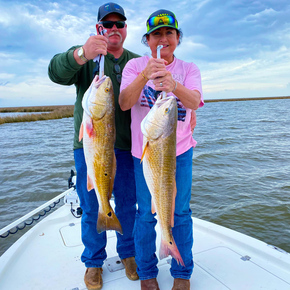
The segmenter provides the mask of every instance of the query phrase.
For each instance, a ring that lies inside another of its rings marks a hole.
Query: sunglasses
[[[125,26],[125,21],[102,21],[98,23],[101,24],[104,28],[108,28],[111,29],[115,24],[118,29],[126,27]]]
[[[113,71],[116,76],[116,78],[119,84],[121,83],[122,74],[121,73],[121,69],[119,65],[120,64],[114,64],[114,66]],[[93,70],[93,77],[94,79],[95,75],[99,73],[99,62],[96,62],[96,65],[94,69]]]
[[[116,78],[119,84],[121,83],[121,79],[122,77],[121,73],[121,69],[119,65],[120,64],[115,64],[114,66],[114,70],[113,70],[116,75]]]
[[[150,27],[155,27],[159,25],[171,25],[175,27],[176,28],[178,28],[178,25],[176,20],[173,16],[167,15],[163,16],[157,16],[151,17],[148,21],[149,28]]]

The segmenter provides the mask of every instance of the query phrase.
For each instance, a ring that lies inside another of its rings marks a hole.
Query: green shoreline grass
[[[60,106],[43,106],[21,107],[10,107],[0,108],[0,113],[26,112],[27,114],[19,116],[14,116],[0,117],[0,125],[6,123],[25,122],[29,122],[43,120],[48,120],[66,118],[73,117],[74,105],[64,105]],[[33,112],[45,112],[42,114],[33,114]]]
[[[6,117],[0,117],[0,125],[5,123],[24,122],[29,122],[33,121],[46,120],[66,118],[73,117],[74,105],[64,105],[60,106],[43,106],[21,107],[8,107],[0,108],[0,113],[19,112],[26,112],[30,114],[20,116]],[[290,96],[282,96],[280,97],[271,97],[241,98],[221,99],[217,99],[205,100],[205,103],[216,102],[240,101],[259,100],[282,99],[290,99]],[[32,114],[32,112],[46,112],[42,114]]]

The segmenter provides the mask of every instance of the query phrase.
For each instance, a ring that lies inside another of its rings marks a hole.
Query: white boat
[[[79,260],[84,247],[81,241],[81,230],[80,219],[75,218],[71,212],[71,208],[76,210],[78,206],[78,198],[75,190],[71,188],[46,204],[12,224],[0,230],[1,235],[31,215],[44,208],[49,204],[64,196],[64,205],[46,217],[27,232],[8,249],[0,258],[0,290],[7,290],[42,290],[47,289],[52,290],[77,290],[86,289],[83,279],[85,268],[84,264]],[[235,289],[233,290],[265,289],[290,290],[290,254],[280,249],[248,236],[215,224],[193,217],[194,231],[194,242],[193,253],[195,266],[191,280],[191,289],[201,290]],[[116,248],[116,236],[114,231],[107,231],[108,238],[107,251],[108,257],[103,266],[103,290],[131,290],[140,289],[140,281],[131,281],[127,279],[124,268],[117,255]],[[169,273],[171,257],[158,261],[159,273],[157,279],[161,290],[171,290],[173,283],[173,279]],[[159,249],[160,239],[159,225],[157,228],[157,249]]]

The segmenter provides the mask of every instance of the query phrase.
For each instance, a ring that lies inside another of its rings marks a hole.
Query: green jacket
[[[79,143],[79,132],[82,120],[83,110],[81,102],[84,94],[90,85],[93,79],[93,70],[96,65],[92,59],[83,65],[79,65],[75,60],[73,56],[73,51],[79,46],[75,46],[66,51],[66,52],[55,55],[50,62],[48,69],[48,73],[49,77],[53,82],[64,85],[76,85],[76,98],[74,110],[74,149],[83,148],[82,141]],[[131,120],[131,114],[130,110],[126,111],[121,110],[118,102],[120,86],[113,68],[116,63],[120,66],[122,72],[125,65],[130,59],[139,57],[139,55],[125,49],[120,58],[116,60],[113,55],[109,53],[105,56],[104,69],[104,73],[111,78],[113,83],[115,102],[115,113],[116,137],[115,148],[126,150],[131,150],[131,132],[130,128]]]

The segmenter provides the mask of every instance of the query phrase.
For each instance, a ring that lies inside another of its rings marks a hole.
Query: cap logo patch
[[[120,10],[120,6],[118,5],[114,5],[114,6],[116,10]]]

